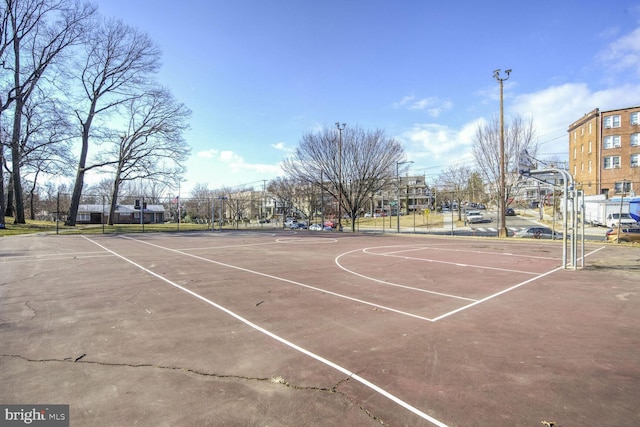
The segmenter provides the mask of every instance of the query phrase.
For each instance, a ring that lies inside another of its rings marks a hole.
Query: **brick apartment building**
[[[583,189],[585,195],[605,194],[611,197],[617,195],[637,195],[640,185],[640,106],[606,111],[595,109],[570,125],[568,129],[569,135],[569,170],[572,174],[577,185]]]

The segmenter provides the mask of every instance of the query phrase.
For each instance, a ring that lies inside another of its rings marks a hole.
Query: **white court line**
[[[381,254],[373,252],[365,252],[369,254],[376,256],[380,256],[400,258],[402,259],[419,261],[437,263],[449,265],[453,265],[461,267],[467,267],[488,270],[509,272],[526,274],[531,275],[536,275],[540,273],[534,272],[501,268],[488,266],[469,264],[448,261],[444,261],[425,258],[410,257],[398,255],[394,255],[390,253],[386,254]]]
[[[200,247],[182,248],[180,250],[198,251],[199,250],[211,250],[220,249],[239,248],[253,246],[260,246],[280,244],[296,244],[303,240],[303,243],[308,243],[308,239],[301,237],[292,237],[288,238],[282,239],[277,239],[273,242],[261,243],[250,243],[233,245]],[[337,239],[332,239],[317,237],[314,238],[322,241],[322,243],[333,243],[337,242]],[[259,235],[261,233],[254,233]],[[315,243],[319,243],[318,242],[314,240]],[[276,235],[268,234],[274,236]]]
[[[427,246],[410,248],[403,251],[398,251],[390,252],[391,254],[404,252],[409,251],[417,250],[426,249],[437,251],[445,251],[466,253],[470,253],[491,255],[495,255],[526,258],[555,260],[558,257],[540,256],[536,256],[524,254],[516,254],[505,252],[498,252],[484,251],[461,249],[441,248],[432,246]],[[396,246],[382,246],[382,248],[389,247],[398,247]]]
[[[309,285],[288,279],[237,266],[213,260],[178,250],[162,246],[125,236],[121,236],[121,238],[132,240],[144,244],[168,251],[177,253],[186,256],[210,263],[264,277],[314,290],[341,298],[356,302],[378,308],[399,314],[423,320],[431,321],[431,319],[411,313],[396,309],[386,306],[369,302],[364,300],[352,297],[325,289]]]
[[[315,237],[291,237],[279,238],[275,241],[279,243],[289,244],[293,244],[304,243],[304,244],[311,243],[334,243],[338,241],[338,240],[334,238]]]
[[[250,327],[293,349],[318,361],[340,372],[357,381],[376,392],[427,421],[439,427],[447,427],[447,425],[423,412],[380,387],[369,381],[357,374],[327,359],[301,347],[263,328],[230,310],[156,273],[86,237],[81,236],[108,252],[129,263],[149,274],[190,295],[224,312]],[[146,242],[130,239],[142,243]],[[164,249],[174,251],[167,248],[161,248]]]
[[[420,288],[412,287],[391,282],[375,278],[361,274],[347,268],[340,263],[339,259],[344,256],[352,253],[361,251],[368,254],[367,250],[368,248],[363,249],[358,249],[343,253],[339,255],[335,258],[335,262],[339,268],[353,275],[372,281],[390,286],[407,289],[424,293],[442,296],[455,299],[459,299],[469,301],[477,301],[477,300],[469,298],[427,290]],[[428,319],[426,320],[432,321],[432,319]]]
[[[459,308],[450,312],[444,314],[433,319],[434,323],[435,322],[452,315],[494,298],[508,292],[534,281],[553,273],[558,271],[564,269],[564,267],[559,267],[552,270],[527,280],[489,296],[465,306]],[[583,259],[601,250],[605,247],[603,246],[583,256]]]
[[[217,246],[198,247],[188,248],[182,248],[179,250],[189,250],[194,251],[201,250],[224,249],[235,248],[239,248],[251,246],[256,246],[273,245],[276,243],[272,242],[268,242],[266,243],[249,243],[233,245]]]

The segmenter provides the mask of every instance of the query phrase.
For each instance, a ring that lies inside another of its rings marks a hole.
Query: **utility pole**
[[[323,171],[321,168],[320,173],[320,193],[321,223],[321,229],[324,230],[325,224],[324,207],[324,203],[323,192],[324,194],[323,187]]]
[[[622,216],[623,206],[625,194],[625,187],[627,180],[623,178],[621,191],[620,204],[619,215],[618,220],[617,237],[616,239],[617,243],[620,243],[620,236],[622,224]]]
[[[399,166],[401,165],[415,163],[412,161],[403,161],[401,162],[396,162],[396,200],[397,206],[396,204],[397,227],[397,233],[400,234],[400,204],[401,206],[399,191],[400,185],[399,170]]]
[[[500,88],[500,147],[499,154],[500,168],[499,213],[500,222],[498,232],[498,237],[508,237],[508,232],[506,226],[506,217],[505,213],[506,209],[506,186],[505,179],[506,173],[505,154],[504,131],[504,121],[503,98],[503,82],[508,79],[512,70],[511,69],[505,70],[506,77],[500,78],[500,69],[496,69],[493,76],[499,82]]]
[[[339,173],[338,182],[338,191],[339,195],[338,206],[338,231],[342,232],[342,226],[341,222],[342,216],[341,208],[342,200],[342,131],[346,128],[346,123],[342,123],[336,122],[336,126],[339,132],[338,151],[338,175]]]

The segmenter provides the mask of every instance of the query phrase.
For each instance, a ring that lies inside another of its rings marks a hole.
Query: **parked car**
[[[612,228],[607,231],[605,241],[627,242],[636,242],[640,243],[640,227],[627,227],[623,226],[618,230],[618,227]],[[618,232],[619,230],[619,238],[618,236]]]
[[[284,226],[285,228],[296,229],[298,228],[298,224],[296,220],[287,220],[284,224]]]
[[[484,210],[486,209],[486,206],[483,204],[478,204],[477,207],[477,209]]]
[[[322,231],[323,229],[322,225],[320,224],[313,224],[309,226],[309,230],[312,231]]]
[[[467,223],[473,224],[474,223],[479,223],[484,222],[484,217],[482,213],[478,211],[468,211],[465,216]]]
[[[307,223],[303,221],[299,221],[297,224],[297,228],[300,229],[306,229],[308,228]]]
[[[507,208],[505,211],[505,215],[508,216],[516,216],[516,213],[514,209],[512,208]]]
[[[535,226],[523,229],[515,232],[514,235],[516,237],[526,238],[545,239],[562,239],[562,233],[555,231],[548,227]]]

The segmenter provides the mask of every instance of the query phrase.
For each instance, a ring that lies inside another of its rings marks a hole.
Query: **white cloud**
[[[182,192],[187,195],[196,183],[206,184],[211,189],[226,187],[235,187],[239,186],[246,187],[262,188],[265,179],[269,180],[284,175],[279,162],[275,164],[257,163],[249,163],[240,155],[230,150],[219,151],[214,149],[199,152],[188,161],[188,181],[182,182]]]
[[[283,152],[287,155],[291,155],[295,152],[295,148],[287,145],[287,144],[283,142],[280,142],[273,144],[270,146],[276,150]]]
[[[432,117],[439,117],[442,112],[449,110],[453,107],[453,103],[448,100],[442,100],[437,97],[429,97],[416,100],[414,95],[403,97],[400,101],[393,103],[393,108],[404,108],[411,111],[425,111]]]
[[[232,151],[228,150],[225,150],[220,152],[219,159],[221,162],[226,163],[233,166],[234,165],[240,164],[244,163],[244,162],[243,158]]]
[[[566,130],[570,124],[585,114],[597,107],[590,91],[585,83],[570,83],[562,85],[549,87],[541,91],[527,94],[517,95],[509,106],[505,106],[505,115],[519,114],[526,118],[533,119],[533,123],[537,130],[538,135],[558,132],[559,129]]]
[[[549,153],[566,153],[568,149],[568,127],[582,116],[597,108],[603,111],[632,106],[639,104],[637,94],[640,93],[640,85],[625,85],[593,92],[586,83],[568,83],[563,85],[550,87],[538,92],[516,96],[513,102],[507,108],[505,115],[512,113],[520,114],[527,119],[532,118],[540,144],[540,154]]]
[[[408,159],[413,161],[417,164],[430,168],[446,169],[450,164],[462,162],[466,163],[471,161],[472,136],[477,122],[474,121],[465,125],[459,130],[442,125],[430,123],[424,124],[418,124],[401,134],[400,139],[404,141]]]
[[[640,75],[640,27],[635,30],[619,38],[606,47],[606,49],[599,54],[598,58],[607,66],[611,69],[617,71],[625,71],[630,69],[636,75]]]
[[[405,106],[412,101],[415,98],[412,94],[411,96],[407,96],[403,97],[400,101],[393,103],[393,108],[400,108]]]
[[[196,154],[197,157],[206,158],[212,158],[217,157],[218,153],[218,150],[214,149],[208,149],[210,150],[200,151]]]

